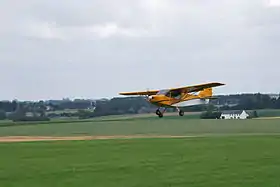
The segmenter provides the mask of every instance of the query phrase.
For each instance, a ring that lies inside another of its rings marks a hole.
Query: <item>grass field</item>
[[[190,135],[194,137],[166,138],[151,138],[117,139],[74,141],[28,142],[13,143],[4,142],[0,143],[0,182],[1,186],[26,186],[30,187],[41,186],[57,186],[61,187],[84,186],[100,186],[104,187],[119,186],[137,187],[150,186],[155,187],[172,186],[230,186],[259,187],[268,186],[275,187],[280,186],[279,176],[280,172],[280,119],[268,120],[263,119],[239,120],[208,120],[190,119],[186,117],[170,116],[160,119],[156,117],[138,118],[115,118],[84,122],[37,124],[13,126],[0,126],[0,136],[3,138],[7,136],[69,136],[86,135],[90,136],[139,135],[161,135],[186,136]]]
[[[190,119],[186,117],[171,116],[167,116],[162,119],[156,117],[121,119],[106,119],[91,121],[80,122],[76,121],[67,123],[56,123],[28,124],[16,126],[4,126],[0,127],[0,136],[66,136],[89,135],[130,135],[141,134],[148,135],[146,134],[161,135],[190,135],[213,134],[222,134],[259,133],[280,133],[280,119],[270,120],[262,119],[254,119],[241,121],[239,120],[206,120]]]

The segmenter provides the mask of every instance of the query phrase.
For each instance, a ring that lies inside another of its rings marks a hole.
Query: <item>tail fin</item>
[[[199,92],[198,96],[201,98],[208,98],[212,97],[213,93],[212,92],[212,88],[207,88]]]

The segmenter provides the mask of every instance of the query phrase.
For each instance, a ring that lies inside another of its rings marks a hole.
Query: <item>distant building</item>
[[[249,115],[245,110],[242,110],[238,111],[226,111],[222,112],[221,117],[220,115],[220,119],[246,119],[250,116]]]

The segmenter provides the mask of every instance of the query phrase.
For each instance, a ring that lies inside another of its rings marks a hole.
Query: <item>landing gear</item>
[[[156,111],[157,116],[158,115],[162,114],[160,110],[158,108]]]
[[[184,116],[184,111],[180,110],[179,112],[179,116]]]
[[[156,111],[156,116],[157,114],[159,118],[162,118],[164,113],[166,109],[165,107],[164,110],[161,112],[159,107]]]
[[[184,116],[184,111],[179,109],[180,108],[176,108],[179,113],[179,116]]]
[[[156,110],[156,115],[160,118],[162,118],[164,113],[166,110],[166,108],[164,108],[161,112],[160,108],[161,110],[161,107]],[[179,113],[179,116],[184,116],[184,111],[179,109],[178,107],[177,109]]]

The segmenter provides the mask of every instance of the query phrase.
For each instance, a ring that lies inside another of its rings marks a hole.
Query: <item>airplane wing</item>
[[[208,88],[220,86],[225,85],[221,83],[215,83],[215,82],[213,83],[200,84],[196,85],[183,87],[167,89],[163,89],[163,90],[176,91],[188,93],[193,92],[197,92],[203,90],[203,89]],[[122,95],[151,95],[155,95],[161,90],[151,90],[153,91],[148,91],[130,92],[122,92],[118,94]]]
[[[175,88],[171,88],[170,91],[178,91],[188,93],[193,92],[197,92],[207,88],[210,88],[224,85],[226,84],[216,82],[212,82],[212,83],[201,84],[190,86]]]
[[[124,92],[118,93],[121,95],[149,95],[147,96],[151,95],[155,95],[160,91],[158,90],[154,90],[150,91],[146,91],[132,92]]]

